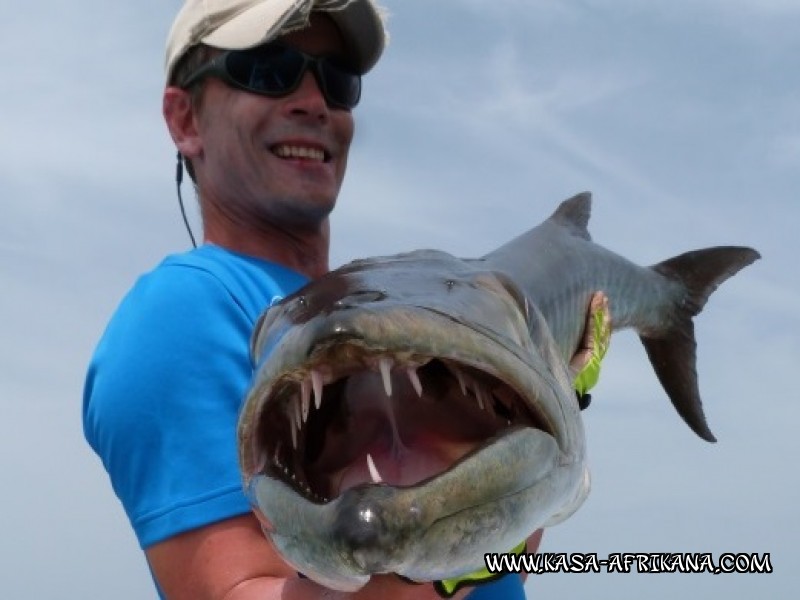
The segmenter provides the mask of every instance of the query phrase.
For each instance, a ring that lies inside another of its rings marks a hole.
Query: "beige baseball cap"
[[[165,68],[167,82],[171,79],[174,67],[189,48],[200,43],[226,50],[251,48],[308,25],[310,12],[326,12],[338,27],[345,41],[352,68],[363,74],[373,67],[381,55],[386,43],[384,21],[385,11],[373,0],[186,0],[174,22],[167,39]]]

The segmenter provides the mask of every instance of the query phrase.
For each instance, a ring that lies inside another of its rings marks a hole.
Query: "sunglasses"
[[[338,64],[329,57],[313,57],[293,48],[276,43],[272,43],[245,50],[229,50],[217,56],[190,75],[182,87],[187,88],[206,76],[215,76],[234,87],[250,92],[271,97],[282,97],[294,92],[299,86],[306,72],[310,67],[328,106],[349,110],[359,103],[361,92],[361,76]]]

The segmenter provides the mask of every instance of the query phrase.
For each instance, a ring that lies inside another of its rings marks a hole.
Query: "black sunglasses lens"
[[[349,109],[354,107],[359,103],[361,92],[361,79],[358,75],[345,70],[324,59],[320,61],[318,71],[323,80],[322,84],[328,101],[335,105]]]
[[[265,46],[251,51],[231,52],[226,58],[226,68],[230,77],[239,85],[257,92],[272,95],[281,95],[291,92],[297,85],[302,77],[305,65],[304,56],[290,49],[277,46]]]

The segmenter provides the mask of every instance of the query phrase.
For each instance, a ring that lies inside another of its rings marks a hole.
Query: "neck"
[[[204,222],[204,241],[240,253],[277,263],[304,275],[310,279],[316,279],[329,271],[329,248],[330,240],[329,221],[326,217],[317,227],[310,229],[288,228],[271,225],[262,225],[258,228],[243,226],[235,226],[229,222],[224,224],[213,220]]]

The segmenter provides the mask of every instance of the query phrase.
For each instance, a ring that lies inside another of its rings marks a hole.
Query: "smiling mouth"
[[[324,163],[330,161],[331,157],[330,153],[323,149],[318,147],[287,144],[279,144],[271,147],[271,152],[276,156],[282,159],[307,161]]]

